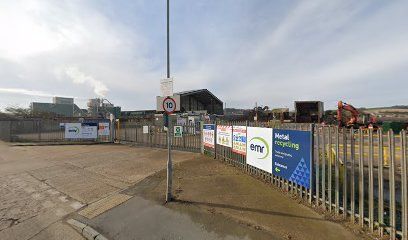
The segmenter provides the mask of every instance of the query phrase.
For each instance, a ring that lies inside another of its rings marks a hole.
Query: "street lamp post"
[[[165,116],[163,117],[167,118],[165,122],[167,122],[167,145],[168,151],[167,172],[167,183],[166,198],[166,202],[170,202],[172,199],[172,167],[171,150],[171,146],[170,125],[170,118],[169,114],[165,112]],[[171,78],[170,77],[170,43],[169,14],[169,0],[167,0],[167,79]]]

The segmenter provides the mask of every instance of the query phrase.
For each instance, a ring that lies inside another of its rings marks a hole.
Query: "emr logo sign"
[[[270,149],[269,145],[267,141],[261,137],[253,137],[249,142],[249,149],[255,154],[253,155],[258,155],[257,158],[260,159],[264,159],[268,157],[270,150]]]
[[[272,129],[268,128],[248,127],[247,130],[247,139],[249,140],[247,144],[247,162],[248,164],[263,170],[267,172],[272,173],[272,148],[271,150],[272,142]]]

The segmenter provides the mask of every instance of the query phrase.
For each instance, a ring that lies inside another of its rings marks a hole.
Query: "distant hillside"
[[[370,110],[381,110],[394,109],[392,110],[399,109],[408,109],[408,105],[396,105],[394,106],[386,107],[382,107],[366,108],[361,108],[359,109]]]

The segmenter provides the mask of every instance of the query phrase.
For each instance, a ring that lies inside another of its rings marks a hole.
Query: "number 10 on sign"
[[[170,97],[168,97],[163,100],[163,108],[166,113],[171,114],[175,112],[176,108],[176,103],[174,99]]]

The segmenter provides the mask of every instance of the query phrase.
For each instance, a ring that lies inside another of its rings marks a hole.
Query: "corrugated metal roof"
[[[198,89],[196,90],[192,90],[177,92],[173,94],[180,95],[185,95],[183,96],[190,95],[207,94],[221,103],[223,102],[207,89]]]

